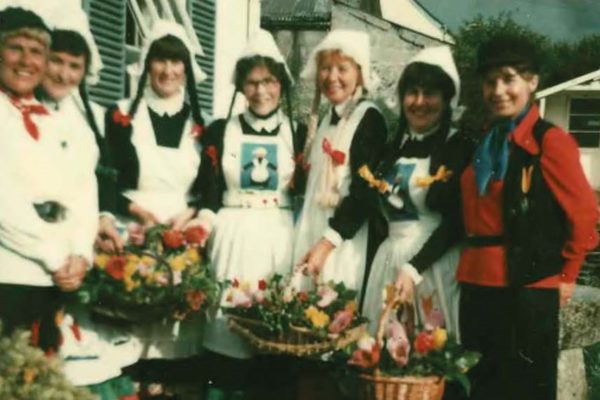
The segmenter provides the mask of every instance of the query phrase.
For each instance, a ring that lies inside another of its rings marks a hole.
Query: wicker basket
[[[120,322],[135,323],[146,323],[167,318],[173,318],[177,309],[178,299],[174,293],[174,279],[173,272],[165,259],[154,254],[143,250],[139,250],[131,253],[140,256],[148,256],[155,259],[162,270],[166,272],[168,277],[169,283],[166,294],[162,295],[160,299],[150,298],[143,302],[128,301],[125,299],[112,296],[100,290],[95,301],[89,304],[92,312],[102,317]]]
[[[435,376],[427,377],[404,376],[398,377],[380,375],[379,371],[375,371],[372,375],[368,374],[363,374],[359,375],[361,382],[359,394],[359,400],[441,400],[444,392],[445,382],[443,378]]]
[[[373,374],[359,374],[359,400],[441,400],[443,396],[445,384],[445,378],[437,376],[393,376],[385,375],[378,369],[374,369]],[[387,297],[385,301],[385,307],[378,321],[377,340],[381,347],[383,344],[383,337],[385,329],[385,324],[388,319],[388,315],[392,312],[396,312],[401,303],[397,290],[388,288]],[[414,330],[414,311],[411,305],[405,304],[403,306],[408,320],[404,325],[410,335]]]
[[[230,329],[247,340],[253,347],[262,352],[277,354],[284,354],[302,357],[326,352],[344,347],[358,340],[366,330],[366,324],[361,324],[340,334],[331,334],[326,338],[321,338],[316,336],[308,329],[302,327],[290,326],[290,330],[286,333],[276,334],[271,333],[262,322],[228,314],[228,322]]]

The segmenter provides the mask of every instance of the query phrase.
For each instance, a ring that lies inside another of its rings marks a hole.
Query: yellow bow
[[[375,177],[368,167],[368,165],[364,164],[359,168],[358,173],[360,177],[367,181],[370,187],[375,188],[382,194],[383,194],[391,190],[390,189],[389,184],[384,180],[375,178]]]
[[[452,170],[447,170],[445,166],[441,165],[434,176],[420,177],[416,179],[416,184],[421,187],[426,187],[430,186],[433,182],[438,181],[447,182],[453,174]]]
[[[530,167],[523,167],[522,172],[522,178],[521,185],[522,193],[527,195],[530,189],[532,176],[533,169],[533,165],[528,166]]]

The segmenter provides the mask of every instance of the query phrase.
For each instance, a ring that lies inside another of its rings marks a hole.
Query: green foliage
[[[483,103],[481,87],[481,81],[476,72],[477,64],[477,52],[479,45],[486,41],[492,36],[499,33],[508,32],[520,37],[527,38],[537,43],[542,54],[547,54],[546,50],[549,46],[549,42],[545,37],[534,32],[528,28],[517,24],[510,18],[510,14],[502,14],[497,17],[485,18],[479,16],[463,25],[455,36],[456,45],[454,49],[454,55],[461,80],[461,103],[465,106],[466,110],[460,123],[460,128],[468,134],[477,136],[485,123],[487,116],[486,110]],[[540,79],[542,83],[547,75],[546,69],[550,64],[543,59]]]
[[[507,32],[522,37],[527,38],[537,44],[541,57],[540,85],[538,90],[555,85],[593,71],[600,68],[600,35],[593,35],[585,37],[576,43],[552,42],[546,37],[535,32],[528,27],[520,25],[513,21],[509,12],[495,17],[486,18],[479,16],[465,23],[455,34],[456,45],[454,49],[454,54],[461,80],[461,103],[467,108],[459,125],[464,132],[475,136],[479,135],[487,117],[486,111],[483,104],[481,92],[481,82],[476,73],[476,56],[479,45],[495,34],[502,32]]]
[[[17,331],[10,337],[0,337],[0,399],[7,400],[92,400],[96,399],[87,389],[74,387],[67,380],[62,372],[62,361],[57,357],[48,357],[39,349],[29,345],[30,336],[28,332]]]

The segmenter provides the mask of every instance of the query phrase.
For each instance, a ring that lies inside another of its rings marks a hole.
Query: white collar
[[[341,103],[333,106],[333,108],[338,116],[338,117],[342,118],[342,114],[345,109],[345,108],[350,101],[351,99],[351,97],[350,97]]]
[[[279,126],[283,120],[282,112],[281,109],[277,110],[273,115],[265,119],[257,118],[247,109],[243,114],[244,119],[255,131],[259,132],[263,129],[269,132],[271,132]]]
[[[147,105],[155,112],[161,116],[166,115],[171,116],[177,113],[182,109],[185,98],[185,92],[183,86],[176,95],[166,98],[161,98],[150,86],[145,90],[144,99]]]
[[[408,138],[415,141],[422,141],[426,138],[436,133],[439,128],[439,124],[437,124],[428,130],[422,133],[417,133],[413,131],[408,126]]]

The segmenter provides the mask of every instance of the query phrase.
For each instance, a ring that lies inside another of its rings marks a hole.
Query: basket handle
[[[404,325],[406,332],[409,337],[413,335],[415,326],[414,317],[414,309],[412,303],[406,302],[402,302],[400,298],[400,291],[396,288],[394,284],[388,284],[385,288],[385,292],[384,307],[380,315],[378,322],[376,337],[377,342],[380,347],[383,347],[383,340],[386,326],[390,313],[395,312],[402,313],[407,318],[401,323]]]

